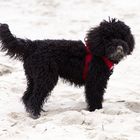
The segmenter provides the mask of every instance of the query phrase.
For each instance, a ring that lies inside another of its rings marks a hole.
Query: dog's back
[[[7,51],[7,55],[23,61],[25,67],[30,67],[30,71],[32,69],[32,65],[36,65],[32,63],[36,62],[34,63],[40,63],[37,65],[41,65],[41,62],[44,66],[49,62],[53,62],[56,66],[58,74],[60,77],[65,79],[72,83],[74,83],[78,85],[83,85],[84,82],[82,78],[82,75],[84,67],[84,61],[86,53],[85,51],[84,44],[79,40],[80,41],[66,40],[48,40],[50,39],[44,40],[38,40],[32,41],[28,39],[26,39],[16,38],[10,31],[7,24],[2,24],[0,25],[0,29],[1,31],[0,36],[2,43],[2,50]]]

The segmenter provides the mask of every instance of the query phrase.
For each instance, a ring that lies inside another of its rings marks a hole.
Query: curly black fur
[[[115,19],[110,20],[101,22],[99,26],[96,27],[89,30],[86,37],[86,43],[93,55],[93,58],[89,66],[88,74],[85,81],[82,77],[85,63],[86,52],[84,43],[80,40],[76,41],[70,40],[36,40],[34,41],[17,38],[12,35],[7,24],[0,24],[0,39],[2,43],[2,50],[7,51],[7,53],[10,57],[14,57],[23,61],[25,72],[27,79],[27,88],[22,99],[27,111],[30,113],[33,118],[39,117],[43,104],[44,100],[48,97],[50,93],[57,83],[59,77],[60,77],[73,84],[80,86],[85,86],[85,92],[86,100],[88,104],[88,109],[91,111],[102,108],[103,95],[108,82],[109,77],[112,73],[102,59],[103,55],[117,64],[123,57],[132,53],[134,46],[134,39],[129,27],[123,22]]]

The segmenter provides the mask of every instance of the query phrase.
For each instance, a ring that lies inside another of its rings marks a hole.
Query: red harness
[[[90,63],[93,57],[93,56],[89,48],[87,48],[89,47],[85,45],[86,52],[87,54],[85,58],[85,64],[82,78],[84,79],[82,80],[86,80],[87,74],[88,74],[89,66]],[[103,56],[102,58],[105,63],[110,71],[111,70],[112,70],[114,66],[114,63],[107,58],[108,57]]]

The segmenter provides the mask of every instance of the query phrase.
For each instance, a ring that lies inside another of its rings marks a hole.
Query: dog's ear
[[[130,27],[128,26],[123,22],[119,20],[116,22],[115,21],[116,26],[115,26],[117,30],[119,33],[120,35],[121,33],[122,37],[120,39],[124,40],[128,45],[129,46],[129,50],[128,54],[131,54],[134,48],[135,43],[134,36],[132,35]]]
[[[128,54],[131,54],[134,48],[135,42],[134,38],[132,34],[130,34],[125,37],[125,41],[126,41],[129,47],[129,51]]]
[[[104,49],[105,46],[104,45],[106,44],[106,40],[104,40],[103,36],[100,35],[102,34],[100,28],[101,27],[95,27],[97,28],[92,28],[87,32],[86,39],[86,43],[87,45],[90,49],[93,54],[94,55],[99,56],[103,56],[105,52],[105,47]]]

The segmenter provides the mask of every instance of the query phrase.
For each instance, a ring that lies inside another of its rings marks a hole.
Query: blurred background
[[[74,38],[72,39],[80,38],[84,38],[85,34],[89,27],[92,27],[99,24],[103,19],[107,20],[109,16],[117,18],[123,20],[131,26],[134,31],[135,29],[135,34],[140,33],[140,29],[136,27],[139,23],[140,11],[139,13],[140,1],[138,0],[68,0],[70,1],[62,0],[6,0],[0,0],[0,22],[4,22],[8,23],[14,32],[19,35],[28,37],[33,38],[45,38],[49,37],[54,38]]]

